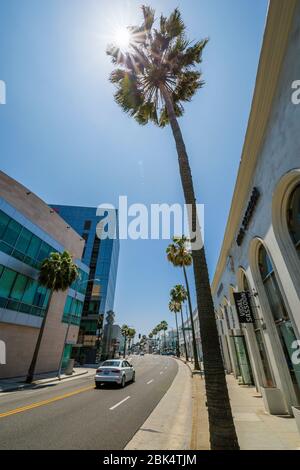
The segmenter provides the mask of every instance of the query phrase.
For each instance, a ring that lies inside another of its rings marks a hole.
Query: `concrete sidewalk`
[[[300,449],[300,438],[294,418],[287,416],[276,416],[268,414],[265,410],[263,400],[254,387],[240,386],[232,375],[227,375],[227,381],[234,420],[240,446],[241,450],[293,450]]]
[[[235,378],[231,375],[227,375],[226,378],[233,416],[236,430],[241,450],[300,450],[300,435],[297,429],[296,423],[294,418],[287,416],[276,416],[268,414],[265,410],[262,397],[259,395],[254,387],[242,386],[238,384]],[[205,380],[201,379],[199,375],[193,375],[193,425],[191,449],[196,450],[200,450],[209,449],[209,430],[207,409],[205,405],[206,398],[205,387]]]
[[[25,388],[29,388],[38,385],[50,383],[55,382],[59,382],[58,376],[54,373],[45,374],[37,375],[33,383],[31,384],[25,384],[26,377],[21,377],[5,379],[0,379],[0,393],[21,390]],[[95,374],[95,369],[77,367],[73,369],[73,374],[71,375],[61,374],[61,380],[73,379],[87,374]]]
[[[191,400],[192,390],[192,379],[190,369],[178,359],[178,372],[174,380],[169,389],[145,422],[125,448],[125,450],[190,450],[192,423],[192,404]]]

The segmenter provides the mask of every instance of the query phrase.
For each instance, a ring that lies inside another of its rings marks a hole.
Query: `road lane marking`
[[[161,375],[165,372],[161,371],[160,374]]]
[[[2,413],[0,413],[0,419],[3,418],[16,414],[31,410],[32,409],[47,405],[52,403],[84,392],[90,390],[94,389],[94,386],[90,386],[88,387],[82,388],[72,392],[45,400],[28,405],[21,407]]]
[[[154,380],[155,379],[151,379],[151,380],[147,382],[147,385],[152,383]]]
[[[128,396],[122,400],[115,405],[108,409],[113,410],[119,406],[130,398],[130,396]]]

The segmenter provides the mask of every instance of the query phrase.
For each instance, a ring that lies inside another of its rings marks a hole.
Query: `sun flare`
[[[127,28],[123,27],[121,27],[117,29],[114,35],[114,42],[117,47],[124,50],[128,48],[130,44],[131,35]]]

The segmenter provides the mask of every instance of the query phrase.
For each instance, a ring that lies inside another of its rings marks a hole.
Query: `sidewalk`
[[[240,386],[232,375],[227,375],[227,381],[234,420],[239,442],[241,450],[300,450],[300,438],[294,418],[286,416],[279,416],[269,415],[265,410],[263,400],[257,393],[255,387]]]
[[[300,435],[297,429],[296,423],[294,418],[287,416],[276,416],[268,414],[265,410],[262,397],[257,392],[255,388],[251,387],[238,385],[237,380],[231,375],[227,375],[226,378],[235,426],[241,450],[300,450]],[[192,434],[191,449],[196,450],[200,450],[209,449],[209,435],[208,416],[207,409],[205,405],[206,398],[205,389],[205,380],[198,375],[193,375],[193,429]],[[187,365],[192,369],[191,364]]]
[[[192,393],[192,382],[190,370],[178,359],[178,372],[174,380],[169,389],[156,407],[145,422],[125,448],[125,450],[190,450],[191,433],[192,413],[191,395]]]
[[[60,381],[55,373],[45,374],[37,375],[36,378],[32,384],[26,384],[25,382],[26,376],[22,377],[5,379],[0,379],[0,393],[21,390],[25,388],[29,388],[34,386],[39,385]],[[61,380],[71,379],[74,378],[79,377],[83,375],[89,374],[95,374],[95,369],[77,367],[73,369],[73,374],[71,375],[61,374]]]

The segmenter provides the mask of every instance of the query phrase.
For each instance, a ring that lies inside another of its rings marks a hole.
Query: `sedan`
[[[124,360],[107,360],[102,363],[98,368],[96,372],[95,379],[95,384],[96,388],[100,388],[101,384],[107,383],[108,382],[117,384],[122,387],[125,387],[126,383],[135,381],[135,371],[132,365],[128,361]]]

